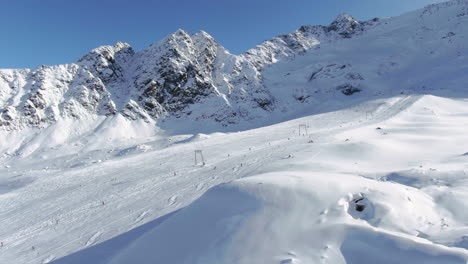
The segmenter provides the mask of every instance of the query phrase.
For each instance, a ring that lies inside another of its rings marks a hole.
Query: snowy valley
[[[241,264],[258,263],[297,264],[320,263],[468,263],[468,170],[468,0],[452,0],[399,16],[361,22],[348,15],[340,15],[329,26],[303,26],[291,33],[273,38],[240,55],[233,55],[203,30],[191,35],[181,29],[137,53],[126,42],[94,49],[75,63],[31,69],[0,69],[0,263],[186,263]],[[197,149],[202,152],[203,162],[194,163]]]

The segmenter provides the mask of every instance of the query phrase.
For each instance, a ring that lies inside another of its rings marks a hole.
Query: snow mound
[[[407,188],[387,182],[381,182],[351,175],[334,174],[284,173],[276,172],[242,179],[212,188],[199,199],[192,204],[137,240],[113,259],[110,263],[223,263],[227,264],[268,263],[361,263],[465,263],[468,259],[468,251],[461,249],[449,248],[415,236],[410,236],[401,231],[412,227],[422,218],[438,218],[442,214],[428,196],[415,189],[411,191],[411,201],[409,201]],[[357,203],[365,207],[358,210]]]

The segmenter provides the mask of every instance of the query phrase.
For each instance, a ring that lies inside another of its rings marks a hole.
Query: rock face
[[[117,43],[113,46],[105,46],[92,50],[75,63],[55,66],[42,66],[36,69],[11,69],[0,70],[0,129],[15,130],[27,127],[44,127],[60,119],[83,119],[110,116],[119,114],[130,120],[143,120],[147,122],[172,118],[189,118],[193,120],[213,120],[225,126],[266,117],[276,110],[284,112],[290,102],[285,103],[284,96],[273,91],[268,83],[273,78],[263,73],[274,64],[292,63],[309,54],[319,54],[324,48],[351,43],[379,31],[381,36],[393,33],[387,24],[398,24],[398,19],[375,19],[361,23],[347,14],[341,14],[328,26],[303,26],[291,33],[274,37],[239,55],[233,55],[203,31],[190,35],[182,29],[136,53],[127,43]],[[325,62],[309,60],[308,64],[311,68],[301,87],[286,94],[300,103],[307,103],[314,95],[311,91],[318,90],[334,96],[359,96],[366,88],[369,74],[349,61],[334,60]],[[432,5],[413,14],[418,19],[437,20],[445,17],[448,12],[453,20],[465,21],[468,8],[467,0],[455,0],[447,3]],[[457,38],[463,38],[458,29],[446,31],[438,41],[452,43]],[[380,72],[399,66],[398,62],[391,61],[375,67]],[[424,31],[429,27],[422,24],[417,30]],[[361,60],[371,59],[363,52]],[[281,72],[286,75],[291,73]]]

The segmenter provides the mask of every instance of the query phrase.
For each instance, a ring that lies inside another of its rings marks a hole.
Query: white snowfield
[[[114,144],[87,149],[76,155],[63,155],[67,147],[40,152],[24,159],[6,159],[2,162],[1,179],[1,263],[301,263],[465,263],[468,259],[468,204],[468,177],[465,172],[468,146],[468,99],[416,95],[374,100],[335,112],[310,116],[267,127],[242,132],[143,138],[134,146],[114,148]],[[194,166],[194,152],[202,149],[206,164]],[[299,127],[306,123],[308,135],[299,135]],[[358,203],[365,206],[362,212],[357,211],[355,201],[361,199]]]
[[[0,133],[0,263],[25,264],[47,263],[64,264],[76,263],[247,264],[299,264],[322,263],[336,264],[415,263],[468,264],[468,83],[468,0],[453,0],[394,18],[377,20],[362,27],[364,32],[354,32],[352,37],[305,39],[297,54],[283,43],[292,37],[275,38],[240,56],[252,60],[263,58],[255,63],[255,88],[260,85],[272,100],[272,109],[245,108],[251,104],[241,98],[235,105],[228,97],[223,104],[216,103],[219,98],[212,96],[188,106],[193,114],[176,118],[131,118],[117,108],[110,114],[101,111],[112,109],[100,103],[90,110],[71,111],[73,118],[60,113],[59,101],[70,102],[79,109],[72,99],[44,88],[41,92],[57,111],[48,112],[46,104],[37,106],[40,111],[22,108],[29,86],[19,83],[23,77],[11,82],[22,89],[15,90],[0,81],[0,94],[2,113],[8,122],[23,122],[21,126],[6,126]],[[223,116],[225,107],[245,115],[230,125],[211,120],[206,112]],[[29,119],[11,114],[22,109],[39,120],[51,113],[52,118],[38,126],[28,126]],[[232,92],[250,95],[248,75]],[[304,35],[292,33],[302,38],[324,28],[306,26]],[[351,27],[356,23],[343,14],[338,20]],[[200,150],[204,160],[195,165],[195,150]],[[11,78],[16,70],[5,70]],[[43,82],[56,83],[53,77]]]

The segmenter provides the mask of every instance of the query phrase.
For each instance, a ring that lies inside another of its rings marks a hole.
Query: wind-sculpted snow
[[[405,186],[398,187],[386,182],[374,182],[368,179],[347,175],[332,175],[325,173],[295,173],[281,172],[242,179],[229,184],[216,187],[206,192],[202,197],[161,225],[147,233],[117,255],[110,263],[202,263],[210,264],[221,263],[231,264],[266,263],[345,263],[353,264],[362,263],[455,263],[464,264],[468,259],[468,253],[461,249],[455,249],[433,244],[429,241],[397,232],[411,227],[413,219],[439,217],[437,208],[428,197],[418,191],[412,192],[411,202],[407,201]],[[354,209],[354,198],[350,193],[363,195],[374,202],[375,215],[363,221],[352,219],[349,214],[362,215],[371,209],[369,203],[362,213]],[[376,227],[369,226],[373,222]]]
[[[312,126],[315,142],[311,144],[306,136],[299,136],[296,130],[289,133],[289,138],[283,137],[285,150],[281,153],[271,151],[277,162],[263,164],[261,170],[254,169],[249,177],[213,187],[200,198],[164,222],[128,244],[125,249],[115,253],[108,263],[216,263],[352,263],[467,263],[468,253],[464,248],[466,226],[463,200],[467,193],[467,177],[463,171],[465,158],[460,151],[468,146],[461,141],[466,124],[461,122],[468,111],[466,99],[458,100],[429,96],[395,98],[380,105],[376,102],[369,105],[323,115],[324,123],[334,120],[341,128],[319,132],[319,125]],[[257,141],[267,130],[283,133],[282,126],[292,128],[287,123],[247,132],[251,136],[258,133]],[[278,144],[259,141],[252,149],[282,149]],[[295,125],[321,119],[314,116],[290,122]],[[361,114],[371,109],[373,114],[366,117]],[[354,119],[352,113],[357,113],[359,120]],[[427,142],[431,142],[431,148],[426,147]]]

